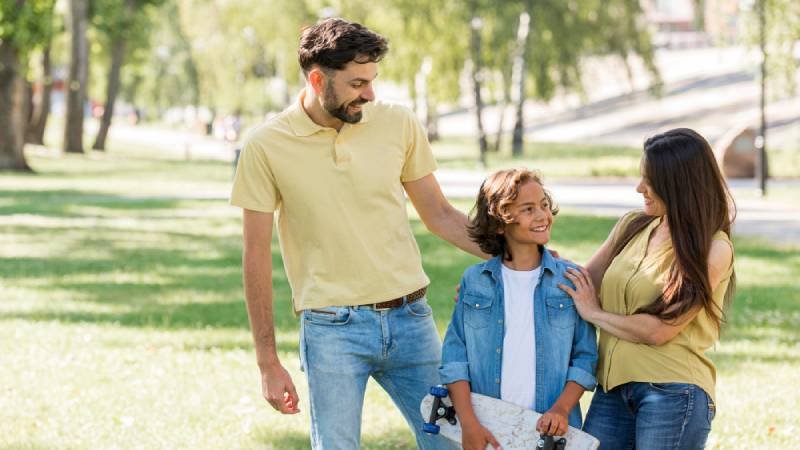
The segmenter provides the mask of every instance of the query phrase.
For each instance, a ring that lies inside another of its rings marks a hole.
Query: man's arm
[[[276,351],[274,325],[273,304],[271,246],[273,214],[244,209],[243,214],[243,279],[249,319],[254,340],[258,366],[261,374],[263,395],[273,408],[284,414],[294,414],[299,412],[298,406],[299,398],[290,376],[280,362]]]
[[[444,196],[438,182],[432,173],[420,179],[402,183],[408,196],[426,227],[434,234],[469,253],[487,260],[491,256],[482,252],[477,244],[470,239],[467,232],[468,218],[465,214],[453,207]]]

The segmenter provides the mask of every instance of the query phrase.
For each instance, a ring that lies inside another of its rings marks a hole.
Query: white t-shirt
[[[504,294],[505,336],[504,334],[501,380],[501,399],[528,409],[534,409],[535,403],[536,363],[535,352],[534,313],[533,303],[534,299],[534,292],[539,280],[540,268],[529,271],[517,271],[510,269],[503,265],[502,271]]]

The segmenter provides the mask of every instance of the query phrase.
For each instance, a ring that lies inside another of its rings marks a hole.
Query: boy
[[[563,261],[555,259],[544,246],[549,240],[554,215],[558,212],[536,173],[522,169],[500,171],[487,178],[482,185],[470,220],[469,235],[483,251],[495,256],[488,261],[468,268],[462,277],[459,298],[444,340],[440,373],[443,383],[447,385],[462,427],[462,444],[465,449],[485,449],[487,444],[500,448],[491,432],[478,423],[471,405],[470,391],[511,402],[544,414],[537,425],[538,432],[563,436],[569,425],[580,428],[581,424],[580,408],[576,406],[584,390],[594,390],[597,357],[595,329],[578,316],[573,301],[557,284],[570,284],[564,274],[569,265]]]

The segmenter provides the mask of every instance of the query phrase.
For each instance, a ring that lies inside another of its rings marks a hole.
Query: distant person
[[[581,317],[599,328],[598,388],[587,414],[584,430],[601,440],[601,449],[700,449],[704,447],[715,415],[715,366],[705,353],[719,337],[724,308],[731,300],[734,289],[733,247],[730,238],[732,216],[729,193],[710,146],[704,138],[691,129],[675,129],[652,137],[645,142],[641,165],[642,179],[636,189],[644,198],[643,210],[625,214],[583,270],[570,269],[566,275],[576,286],[561,286],[573,299]],[[598,298],[595,286],[600,286]]]
[[[462,427],[462,444],[465,449],[485,449],[488,444],[499,448],[497,440],[477,419],[470,400],[470,391],[508,401],[543,414],[536,426],[540,434],[565,435],[569,425],[580,429],[582,423],[579,401],[584,391],[594,389],[597,358],[596,336],[594,328],[578,316],[571,298],[558,288],[559,284],[571,284],[564,276],[570,264],[555,258],[545,246],[549,242],[556,208],[536,173],[522,169],[498,171],[487,178],[481,186],[471,219],[470,234],[484,252],[494,256],[490,260],[468,268],[461,279],[458,299],[444,340],[440,374],[448,389]]]
[[[433,174],[436,166],[424,129],[407,108],[376,101],[372,86],[381,60],[388,50],[386,39],[361,25],[334,17],[302,31],[298,56],[307,84],[294,104],[253,131],[245,141],[234,181],[231,203],[243,208],[244,253],[243,257],[244,287],[265,400],[283,414],[297,414],[300,401],[293,382],[277,355],[274,327],[271,246],[274,212],[278,212],[278,233],[294,309],[300,316],[300,356],[309,384],[312,447],[316,449],[357,449],[360,445],[361,413],[367,380],[372,377],[388,392],[416,435],[419,449],[449,448],[444,438],[422,434],[419,404],[431,386],[439,383],[440,341],[426,298],[429,280],[422,268],[420,253],[409,224],[404,193],[408,195],[426,226],[435,234],[473,254],[486,257],[467,234],[468,217],[448,204]]]

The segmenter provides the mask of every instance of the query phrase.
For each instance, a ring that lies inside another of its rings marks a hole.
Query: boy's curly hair
[[[533,181],[544,187],[538,172],[525,169],[509,169],[496,172],[488,177],[482,184],[475,204],[470,213],[470,222],[468,226],[468,232],[471,239],[478,244],[482,251],[494,256],[503,255],[504,260],[512,260],[511,255],[508,249],[505,236],[499,233],[507,224],[512,223],[514,219],[508,209],[517,197],[521,186],[528,181]],[[555,217],[559,210],[553,201],[551,194],[545,189],[545,196],[549,203],[551,212]]]

